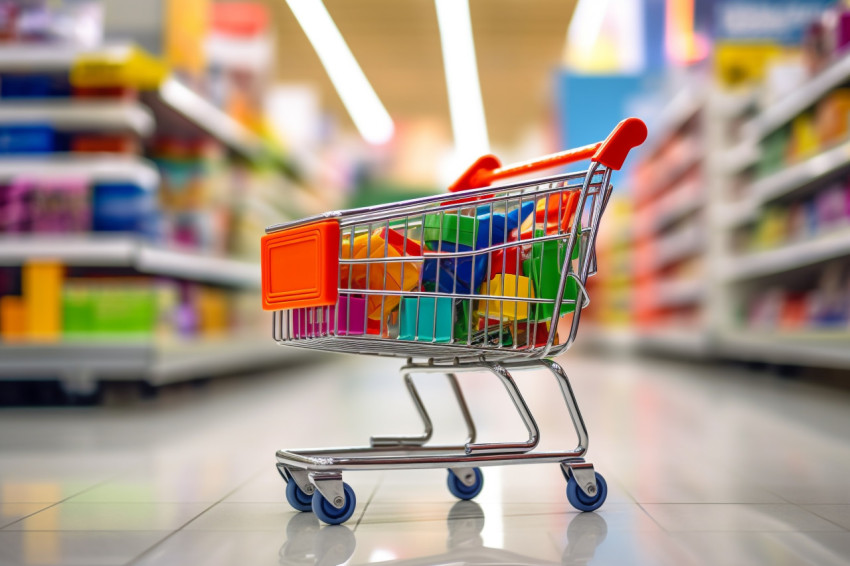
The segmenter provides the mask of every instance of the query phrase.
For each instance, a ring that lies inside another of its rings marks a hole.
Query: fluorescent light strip
[[[472,160],[489,152],[489,142],[476,61],[468,0],[435,0],[440,33],[452,123],[458,158],[465,160]]]
[[[568,40],[583,54],[589,54],[594,47],[602,27],[608,7],[609,0],[580,0],[574,10],[568,30]]]
[[[371,144],[381,144],[390,140],[393,135],[394,128],[392,120],[358,64],[321,0],[286,0],[289,6],[316,51],[343,103],[363,138]]]

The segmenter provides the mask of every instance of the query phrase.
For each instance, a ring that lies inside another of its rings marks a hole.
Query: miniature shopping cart
[[[425,427],[422,435],[372,437],[369,446],[327,450],[278,451],[277,468],[287,484],[287,499],[296,510],[312,510],[324,523],[340,524],[352,516],[355,506],[355,492],[341,480],[343,470],[447,467],[449,491],[460,499],[473,499],[483,488],[482,466],[557,461],[566,477],[568,501],[582,512],[601,507],[608,493],[605,481],[584,458],[588,443],[587,432],[565,371],[551,358],[568,349],[575,340],[582,309],[590,303],[584,283],[596,270],[594,247],[598,225],[611,192],[611,171],[620,169],[630,150],[646,140],[646,126],[632,117],[620,123],[603,142],[504,168],[493,155],[480,158],[450,188],[449,194],[332,213],[269,227],[262,241],[262,288],[264,309],[273,311],[273,338],[282,345],[323,350],[408,358],[400,373]],[[455,374],[482,370],[494,373],[506,389],[527,430],[527,440],[481,444]],[[510,372],[546,368],[557,379],[578,436],[578,447],[565,453],[536,451],[540,431]],[[445,373],[465,421],[468,435],[462,444],[431,446],[432,423],[412,377],[422,373]],[[588,170],[495,186],[491,183],[589,159]]]

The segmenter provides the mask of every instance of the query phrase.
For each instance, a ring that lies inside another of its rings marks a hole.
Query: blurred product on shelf
[[[96,340],[146,341],[197,338],[212,338],[222,335],[250,335],[265,328],[266,319],[257,314],[254,303],[239,300],[240,294],[256,300],[255,294],[168,278],[117,274],[114,269],[100,272],[95,268],[68,267],[54,262],[27,262],[19,269],[0,266],[5,289],[0,302],[0,342],[32,342],[39,343]],[[13,289],[20,289],[20,295],[13,293]]]
[[[820,332],[837,331],[850,332],[850,273],[843,264],[833,263],[826,266],[818,279],[801,290],[790,289],[778,286],[754,293],[749,304],[745,305],[741,325],[749,329],[771,332],[799,332],[803,331]]]

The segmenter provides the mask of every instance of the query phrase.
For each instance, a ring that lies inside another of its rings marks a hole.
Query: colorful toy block
[[[446,343],[452,341],[452,329],[454,322],[454,308],[453,299],[449,298],[421,297],[406,297],[401,300],[400,315],[399,340]]]
[[[503,300],[495,299],[478,299],[477,313],[482,316],[505,320],[524,320],[528,318],[529,308],[529,302],[512,300],[512,298],[524,299],[536,297],[529,277],[508,274],[501,274],[494,277],[488,282],[483,283],[480,287],[479,294],[505,297]]]

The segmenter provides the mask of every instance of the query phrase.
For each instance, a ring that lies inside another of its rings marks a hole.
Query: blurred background
[[[469,2],[418,0],[269,0],[246,2],[205,0],[5,1],[0,2],[0,396],[6,405],[98,401],[105,383],[128,381],[153,394],[161,385],[291,363],[302,353],[273,346],[259,299],[258,241],[267,225],[322,212],[439,193],[477,156],[492,151],[507,163],[601,140],[623,116],[639,116],[649,125],[650,139],[615,178],[615,195],[600,229],[600,274],[592,280],[592,303],[578,343],[590,347],[680,356],[695,360],[729,360],[791,371],[804,367],[835,372],[850,369],[850,57],[850,9],[836,1],[682,0],[473,0]]]

